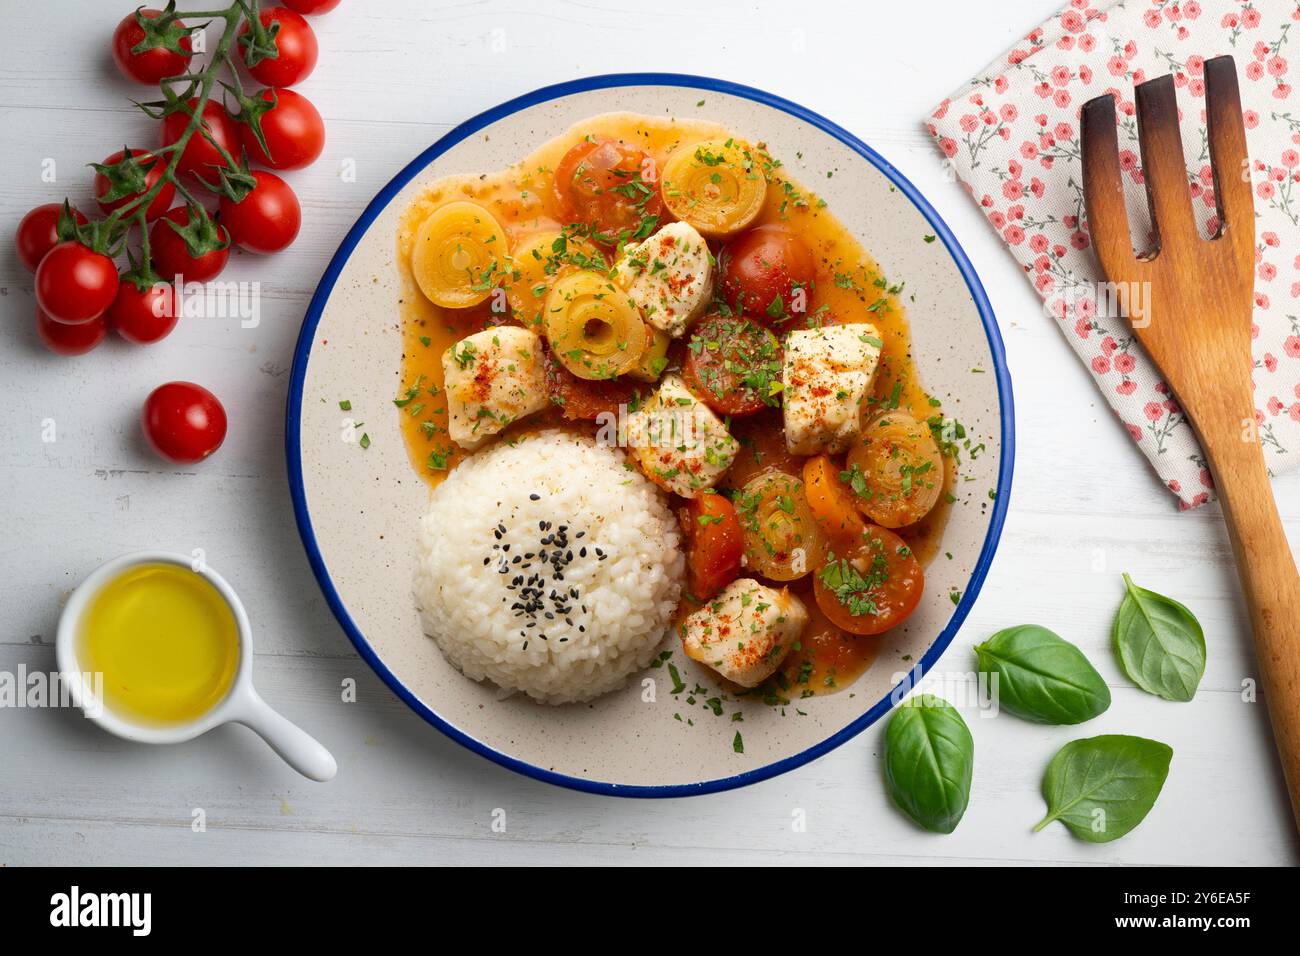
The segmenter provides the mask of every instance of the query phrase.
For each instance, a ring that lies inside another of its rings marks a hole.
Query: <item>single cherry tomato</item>
[[[831,554],[814,576],[814,591],[817,604],[834,624],[848,632],[861,635],[879,634],[900,624],[915,610],[923,594],[924,578],[922,568],[908,545],[897,534],[882,528],[869,525],[859,542],[845,551]]]
[[[108,202],[101,199],[112,187],[109,178],[102,173],[97,172],[94,179],[94,190],[97,202],[103,212],[107,214],[134,201],[154,186],[163,175],[167,163],[155,157],[147,150],[132,148],[130,152],[135,160],[145,171],[143,188],[131,194]],[[175,186],[169,181],[163,184],[149,204],[146,211],[146,221],[155,220],[169,208],[175,195]],[[107,166],[116,164],[125,157],[125,152],[120,150],[107,157],[101,164]]]
[[[331,11],[337,7],[341,0],[284,0],[284,5],[301,14],[309,16],[323,14]]]
[[[87,322],[71,324],[56,321],[37,306],[36,312],[37,332],[42,342],[50,351],[60,355],[71,356],[83,354],[95,348],[107,335],[108,324],[101,315]]]
[[[223,196],[220,205],[221,219],[233,241],[248,251],[263,254],[277,252],[289,246],[298,234],[301,224],[301,210],[297,197],[287,183],[273,173],[259,170],[253,172],[256,182],[255,186],[238,204]]]
[[[112,303],[118,291],[119,281],[116,266],[111,258],[74,241],[57,244],[41,261],[36,273],[35,288],[37,304],[53,320],[70,324],[89,322],[99,317]]]
[[[718,493],[704,493],[691,500],[684,510],[687,542],[687,562],[691,595],[698,600],[706,600],[714,596],[739,576],[744,548],[744,536],[735,508],[727,498]]]
[[[324,149],[325,128],[319,112],[307,98],[289,89],[262,90],[259,97],[269,103],[274,97],[275,105],[260,117],[260,126],[269,150],[269,155],[261,147],[251,127],[245,123],[239,123],[241,141],[250,158],[274,169],[283,170],[304,168],[314,162]]]
[[[191,217],[188,208],[179,206],[170,210],[153,225],[150,231],[150,241],[153,269],[166,280],[174,280],[179,276],[181,281],[206,282],[217,277],[226,266],[229,256],[229,247],[208,252],[196,258],[190,256],[186,242],[168,223],[173,222],[180,226],[187,226]],[[230,238],[227,230],[218,223],[217,228],[221,239],[228,243]]]
[[[722,249],[719,258],[724,300],[736,311],[773,320],[786,317],[799,318],[806,314],[815,270],[814,256],[805,242],[781,225],[763,225],[745,232]]]
[[[57,203],[39,205],[27,213],[21,221],[15,235],[16,252],[20,261],[27,270],[34,273],[44,257],[59,241],[57,227],[62,205]],[[88,221],[83,214],[73,208],[73,215],[79,224],[84,224]]]
[[[557,165],[554,178],[554,197],[565,223],[582,223],[593,229],[592,238],[606,245],[613,245],[632,237],[645,238],[654,221],[662,218],[663,208],[658,188],[658,173],[653,159],[642,151],[608,140],[583,140],[569,150]]]
[[[279,54],[274,58],[265,58],[252,67],[247,67],[245,46],[241,41],[237,44],[240,58],[252,76],[264,85],[271,87],[283,87],[292,86],[306,78],[314,70],[318,56],[318,44],[314,31],[303,17],[292,9],[276,7],[261,11],[259,18],[262,25],[268,27],[274,22],[280,24],[273,39]],[[240,29],[240,41],[249,33],[249,27],[246,22]]]
[[[175,381],[159,386],[146,399],[142,412],[142,424],[146,438],[155,451],[164,458],[175,463],[192,464],[207,458],[220,447],[226,435],[227,419],[223,406],[210,391],[194,383]]]
[[[173,286],[167,283],[155,283],[142,291],[131,281],[122,281],[116,297],[105,316],[108,322],[123,338],[136,344],[151,344],[167,336],[177,324]]]
[[[204,129],[232,158],[237,157],[239,150],[239,134],[236,121],[232,119],[221,103],[210,100],[203,106],[202,127],[194,132],[187,141],[176,169],[180,173],[196,177],[215,184],[218,178],[217,169],[227,165],[221,153],[204,134]],[[178,141],[190,122],[190,114],[184,111],[178,111],[163,118],[161,133],[163,146],[170,146]],[[197,108],[198,99],[194,97],[187,102],[191,112]]]
[[[161,10],[146,8],[127,15],[117,26],[112,36],[112,53],[115,63],[126,78],[142,84],[157,84],[165,77],[182,75],[186,72],[190,58],[180,53],[160,47],[136,53],[133,49],[145,39],[145,32],[137,21],[137,15],[149,19],[155,19],[161,15]],[[182,36],[177,43],[183,50],[192,51],[190,36]]]
[[[571,420],[595,421],[600,415],[607,413],[616,417],[620,406],[631,405],[636,393],[636,385],[625,377],[620,378],[591,380],[579,378],[566,368],[547,351],[545,355],[545,380],[550,401],[559,408],[564,418]]]
[[[689,387],[710,408],[722,415],[740,416],[752,414],[778,405],[782,372],[782,350],[777,339],[770,330],[744,318],[715,316],[704,320],[695,329],[688,343],[683,369]]]

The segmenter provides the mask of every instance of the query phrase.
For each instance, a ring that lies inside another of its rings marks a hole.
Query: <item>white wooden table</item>
[[[949,181],[918,120],[928,108],[1056,8],[1058,0],[803,3],[700,4],[694,0],[583,2],[351,0],[314,24],[322,42],[319,69],[302,87],[328,121],[327,152],[312,169],[288,176],[304,203],[304,232],[290,252],[269,259],[236,255],[226,277],[263,282],[263,316],[256,330],[217,320],[185,321],[165,343],[141,350],[116,340],[80,360],[48,356],[34,335],[32,281],[16,262],[7,237],[28,207],[64,196],[89,204],[87,164],[126,144],[152,146],[155,127],[127,104],[139,92],[116,76],[107,57],[110,30],[136,1],[54,0],[9,8],[0,56],[0,212],[7,233],[0,254],[0,375],[7,407],[1,417],[0,670],[54,669],[53,632],[66,593],[103,559],[139,548],[201,549],[240,591],[256,626],[256,676],[265,696],[333,749],[342,770],[328,786],[305,782],[243,728],[227,727],[186,745],[155,749],[114,740],[69,710],[0,709],[0,864],[609,862],[698,864],[725,862],[1294,864],[1300,858],[1262,704],[1242,701],[1242,681],[1255,673],[1245,619],[1218,508],[1181,515],[1145,465],[970,200]],[[511,96],[574,76],[633,70],[695,71],[767,88],[826,115],[871,142],[930,198],[968,250],[997,310],[1014,378],[1019,449],[1009,520],[982,597],[939,668],[948,675],[972,670],[971,645],[1009,623],[1042,622],[1082,646],[1113,687],[1112,709],[1084,728],[1044,728],[966,710],[978,750],[971,806],[957,833],[943,838],[920,832],[890,806],[879,772],[880,724],[810,766],[738,792],[669,801],[636,801],[577,794],[515,775],[451,743],[400,703],[355,654],[318,593],[293,524],[283,462],[283,410],[292,345],[316,278],[363,205],[400,167],[452,125]],[[1045,762],[1065,740],[1109,731],[1150,735],[1175,747],[1171,776],[1154,811],[1138,831],[1109,846],[1083,845],[1058,826],[1030,834],[1043,809],[1038,786]],[[1107,639],[1124,572],[1187,603],[1204,623],[1210,650],[1207,672],[1193,703],[1171,704],[1139,692],[1120,674]],[[166,468],[142,446],[137,419],[142,399],[156,384],[178,378],[203,382],[224,399],[233,423],[224,449],[199,469]],[[1293,541],[1300,541],[1300,486],[1294,478],[1275,484]],[[341,703],[340,681],[355,677],[360,699]],[[492,830],[495,809],[505,810],[505,832]],[[50,419],[57,440],[41,440]],[[53,160],[57,183],[42,178]]]

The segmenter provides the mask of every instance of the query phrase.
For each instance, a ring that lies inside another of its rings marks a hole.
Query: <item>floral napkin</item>
[[[1134,115],[1134,84],[1172,72],[1183,116],[1183,141],[1195,214],[1204,236],[1217,229],[1213,183],[1205,134],[1204,60],[1231,53],[1239,74],[1256,206],[1256,282],[1252,338],[1256,415],[1267,464],[1274,475],[1300,466],[1300,178],[1300,4],[1295,0],[1133,0],[1109,4],[1075,0],[934,110],[926,124],[957,176],[1012,252],[1118,416],[1183,508],[1197,507],[1213,497],[1211,478],[1192,428],[1124,320],[1098,308],[1095,290],[1102,277],[1091,250],[1084,210],[1079,139],[1079,109],[1089,99],[1110,92],[1118,101],[1120,146],[1132,235],[1139,244],[1151,237]]]

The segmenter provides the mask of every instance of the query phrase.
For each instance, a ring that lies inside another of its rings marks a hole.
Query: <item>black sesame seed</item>
[[[531,501],[536,501],[540,500],[541,495],[534,493],[529,496]]]

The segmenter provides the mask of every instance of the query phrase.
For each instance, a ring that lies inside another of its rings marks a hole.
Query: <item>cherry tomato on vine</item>
[[[134,12],[125,17],[117,26],[112,36],[112,56],[119,69],[126,78],[142,84],[157,84],[165,77],[184,74],[190,57],[164,48],[153,48],[135,54],[134,48],[146,38]],[[148,8],[138,11],[146,19],[155,19],[161,15],[160,10]],[[192,50],[191,39],[186,36],[179,39],[179,46],[186,51]]]
[[[159,386],[147,397],[142,410],[142,425],[147,440],[157,453],[169,461],[185,464],[195,463],[208,457],[220,447],[226,435],[227,419],[225,411],[219,400],[208,390],[192,382],[174,381]]]
[[[251,67],[247,67],[245,50],[242,43],[238,43],[239,56],[252,76],[267,87],[285,87],[294,85],[307,77],[314,70],[318,56],[318,44],[314,31],[299,13],[283,7],[276,7],[261,11],[259,18],[262,25],[268,27],[275,21],[279,24],[274,40],[278,53],[277,57],[263,59]],[[250,32],[246,22],[239,30],[241,39]]]
[[[174,306],[174,288],[168,283],[154,283],[141,292],[132,281],[122,281],[120,285],[116,298],[105,314],[108,324],[127,340],[136,344],[148,344],[159,341],[172,331],[177,322]]]
[[[20,261],[27,270],[34,273],[44,257],[58,242],[57,224],[62,207],[60,203],[48,203],[36,207],[28,212],[21,221],[15,235],[16,252]],[[72,213],[79,224],[86,224],[87,218],[74,208]]]
[[[610,141],[583,140],[569,150],[557,165],[554,178],[554,198],[566,223],[583,223],[593,226],[598,232],[592,238],[611,246],[636,231],[649,216],[662,217],[662,201],[657,185],[657,172],[653,159],[642,151]]]
[[[737,311],[769,319],[791,316],[798,317],[808,311],[806,297],[811,294],[810,284],[814,279],[815,263],[813,253],[801,239],[779,225],[763,225],[747,231],[723,248],[719,256],[723,297]],[[796,289],[802,289],[805,299],[801,310],[795,296]]]
[[[180,275],[183,281],[206,282],[217,277],[224,270],[229,257],[229,247],[208,252],[196,258],[190,256],[186,242],[168,223],[173,222],[180,226],[187,226],[190,220],[189,210],[182,205],[170,210],[154,223],[149,233],[153,270],[169,281]],[[229,242],[229,232],[217,223],[218,233],[223,240]]]
[[[240,138],[249,158],[277,170],[299,169],[308,166],[319,157],[324,148],[325,128],[319,112],[307,98],[289,89],[262,90],[259,97],[269,103],[274,97],[275,105],[261,116],[260,125],[270,153],[263,151],[251,127],[245,123],[239,123]]]
[[[118,291],[119,281],[116,265],[107,255],[96,252],[76,241],[67,241],[53,247],[41,261],[36,273],[35,286],[37,304],[53,320],[70,324],[86,323],[98,318],[112,303]]]
[[[277,252],[289,246],[296,237],[301,226],[301,210],[298,200],[291,187],[275,174],[261,170],[252,172],[257,184],[240,202],[235,203],[225,196],[221,199],[220,216],[233,241],[248,251],[263,254]]]
[[[60,355],[71,356],[83,354],[95,348],[107,336],[107,323],[101,315],[87,322],[71,324],[56,321],[37,306],[36,313],[37,332],[42,342],[50,351]]]
[[[103,212],[107,214],[130,203],[153,187],[163,175],[166,163],[155,157],[147,150],[131,148],[132,157],[146,170],[144,188],[134,193],[106,202],[101,199],[111,188],[111,181],[105,174],[97,172],[94,181],[96,200]],[[146,220],[151,221],[159,217],[170,207],[175,194],[175,186],[169,181],[164,183],[150,202],[146,211]],[[125,156],[125,152],[120,150],[105,159],[101,165],[109,166],[119,163]]]
[[[236,123],[220,103],[209,100],[203,108],[203,128],[195,130],[187,142],[177,165],[178,173],[201,177],[212,184],[218,179],[215,168],[227,165],[221,154],[203,133],[204,129],[231,157],[236,157],[239,150],[239,135]],[[178,141],[191,120],[188,113],[181,111],[163,117],[161,134],[163,146],[170,146]],[[188,100],[190,110],[197,108],[198,98]]]
[[[320,15],[331,11],[338,6],[341,0],[284,0],[284,5],[299,13],[307,16]]]

